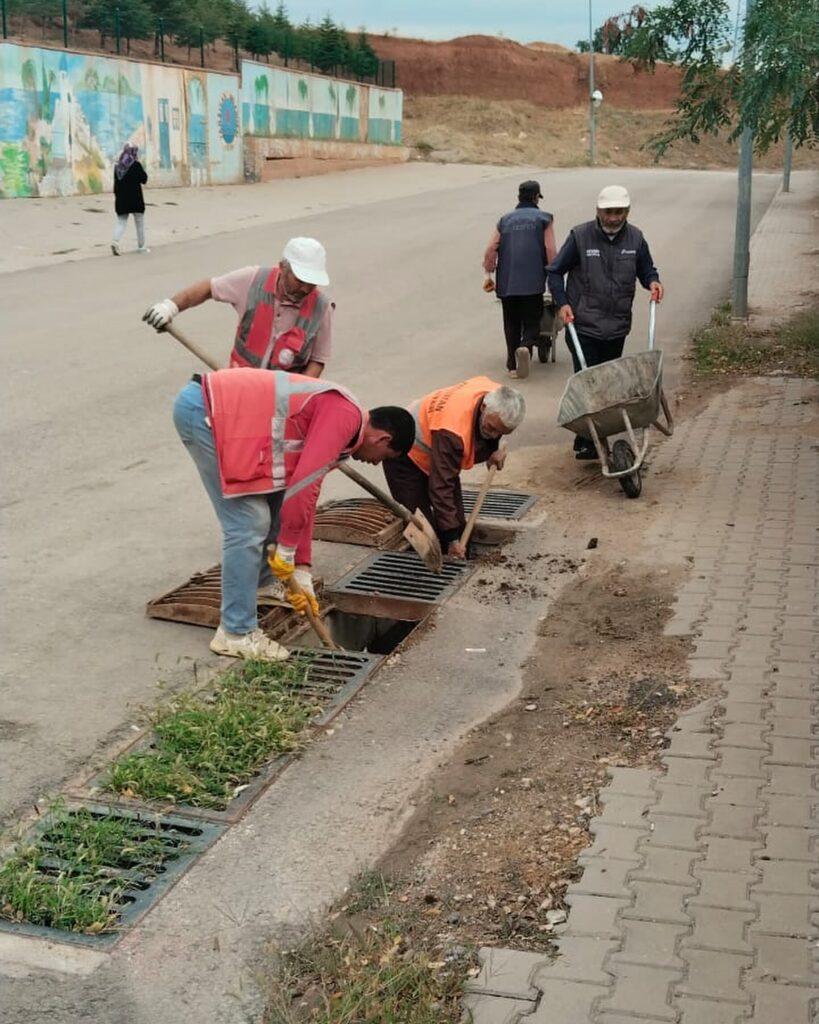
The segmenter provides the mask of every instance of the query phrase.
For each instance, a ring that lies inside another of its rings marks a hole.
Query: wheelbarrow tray
[[[558,415],[558,424],[587,439],[592,440],[588,424],[590,418],[601,439],[619,433],[625,430],[623,411],[627,412],[632,428],[641,429],[657,423],[662,403],[662,351],[656,350],[632,354],[579,371],[568,380],[561,400]]]

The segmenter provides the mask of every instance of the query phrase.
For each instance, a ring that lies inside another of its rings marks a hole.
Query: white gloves
[[[146,322],[158,331],[164,330],[178,314],[179,310],[175,303],[170,299],[165,299],[150,307],[143,316],[142,320]]]
[[[303,591],[313,597],[315,597],[315,594],[312,575],[309,569],[299,567],[295,569],[294,573],[292,578],[299,586]]]

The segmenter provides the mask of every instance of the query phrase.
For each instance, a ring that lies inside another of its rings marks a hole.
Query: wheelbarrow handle
[[[655,341],[656,317],[656,313],[658,302],[652,298],[650,301],[649,321],[648,334],[648,350],[651,351],[654,349]]]
[[[568,330],[577,358],[582,370],[587,369],[587,364],[573,323],[570,322],[566,325]]]

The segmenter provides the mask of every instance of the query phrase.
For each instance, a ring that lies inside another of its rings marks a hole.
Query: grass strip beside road
[[[169,842],[158,826],[131,819],[93,814],[86,809],[70,810],[58,803],[51,808],[51,820],[44,831],[3,863],[0,869],[0,916],[9,920],[88,934],[99,934],[116,929],[119,908],[135,874],[147,882],[161,872],[168,861],[174,860],[186,849],[184,841]]]
[[[727,374],[760,374],[777,373],[819,378],[819,304],[799,312],[783,323],[770,329],[756,330],[745,322],[732,320],[730,303],[726,303],[715,310],[709,323],[695,333],[693,339],[695,368],[700,376],[717,376]]]
[[[475,953],[463,945],[442,949],[433,936],[429,921],[410,909],[390,903],[391,885],[386,879],[372,871],[361,878],[325,933],[314,935],[297,948],[283,954],[271,983],[264,1024],[458,1024],[464,1019],[461,1003],[466,976],[477,973]]]
[[[173,697],[151,715],[154,736],[151,746],[128,753],[114,762],[105,779],[104,788],[130,798],[176,803],[211,809],[224,809],[242,787],[272,759],[299,746],[299,735],[318,710],[316,703],[298,692],[307,679],[310,664],[303,659],[279,663],[247,662],[219,677],[212,692],[206,696],[182,694]]]

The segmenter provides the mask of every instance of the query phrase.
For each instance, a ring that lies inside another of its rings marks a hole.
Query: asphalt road
[[[250,263],[271,262],[291,234],[315,234],[328,246],[336,302],[336,352],[328,375],[348,385],[367,403],[406,402],[430,389],[477,373],[503,374],[499,305],[481,292],[480,256],[497,216],[513,205],[517,182],[532,171],[456,172],[442,167],[439,180],[425,168],[422,191],[369,201],[358,192],[345,205],[344,190],[361,184],[341,176],[300,182],[287,220],[156,247],[150,257],[84,259],[0,276],[3,335],[0,362],[3,384],[2,447],[3,686],[0,713],[0,817],[8,816],[83,765],[102,742],[134,720],[137,708],[156,699],[158,681],[185,681],[198,664],[211,664],[205,631],[145,619],[144,603],[218,559],[218,532],[201,485],[172,428],[170,403],[195,363],[168,338],[157,337],[139,321],[144,307],[196,279]],[[633,221],[645,231],[668,292],[659,320],[659,342],[671,357],[667,373],[673,388],[675,352],[729,289],[736,181],[729,172],[574,170],[541,172],[546,207],[555,213],[559,241],[571,225],[591,217],[598,188],[615,180],[628,186],[633,196]],[[514,444],[565,444],[569,438],[555,426],[556,406],[571,365],[562,346],[556,366],[536,367],[524,387],[530,413]],[[226,358],[233,329],[232,310],[212,304],[182,317],[179,326],[221,358]],[[774,175],[758,175],[754,187],[754,224],[765,210],[779,182]],[[647,305],[641,294],[630,350],[644,344]],[[335,190],[331,211],[315,214],[316,198]],[[326,483],[324,497],[349,492],[345,481]],[[412,169],[386,169],[378,174],[412,174]],[[14,206],[17,232],[26,217]],[[241,196],[245,208],[255,193]]]

